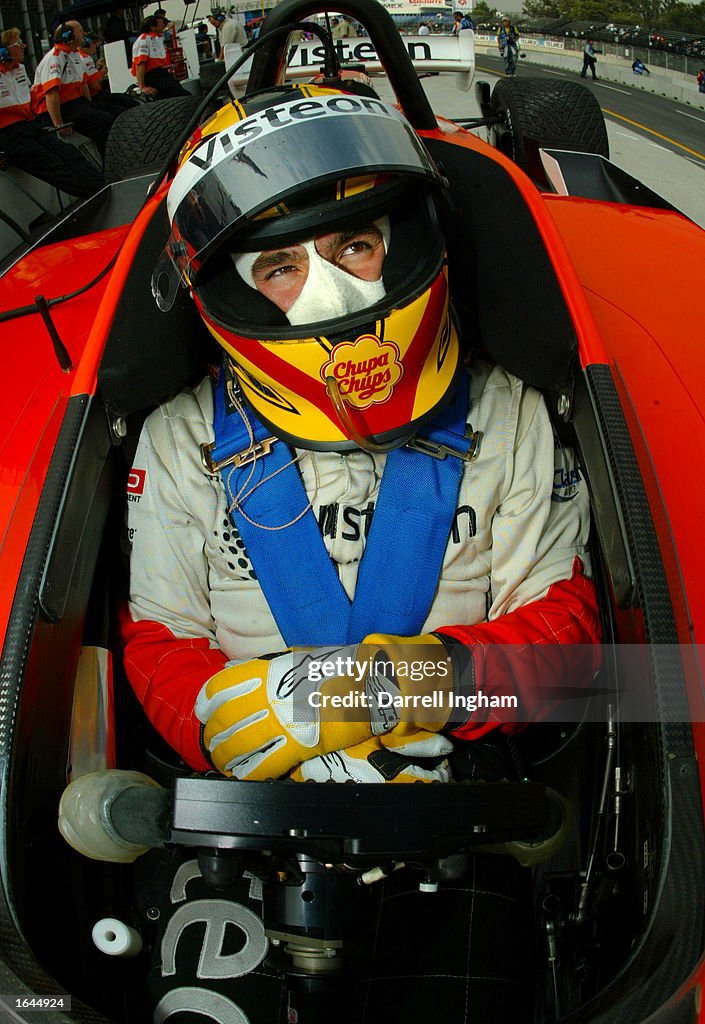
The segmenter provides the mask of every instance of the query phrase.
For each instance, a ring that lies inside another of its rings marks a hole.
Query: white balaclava
[[[309,261],[307,278],[299,295],[286,314],[290,324],[294,326],[325,321],[367,308],[383,298],[386,292],[382,278],[376,281],[362,280],[329,262],[317,253],[314,238],[301,243],[308,255]],[[248,252],[232,256],[236,269],[244,281],[252,288],[257,290],[252,271],[255,262],[259,256],[260,252]],[[381,234],[386,254],[388,250],[391,231],[389,217],[385,216],[373,222]]]

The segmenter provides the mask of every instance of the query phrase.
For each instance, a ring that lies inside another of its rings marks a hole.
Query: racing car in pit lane
[[[48,1022],[235,1021],[342,1019],[358,983],[351,921],[364,896],[403,862],[427,891],[464,876],[475,861],[516,866],[515,918],[496,917],[515,958],[528,1022],[691,1024],[705,1020],[700,998],[705,944],[702,648],[705,631],[705,559],[699,482],[705,474],[705,395],[692,308],[705,256],[705,232],[608,160],[604,122],[591,96],[580,85],[515,80],[477,86],[483,118],[458,123],[434,116],[392,19],[374,0],[343,0],[335,9],[365,24],[406,118],[447,181],[456,206],[446,229],[451,295],[464,341],[543,392],[558,441],[575,446],[590,494],[593,522],[591,553],[602,618],[603,658],[588,700],[561,721],[536,722],[514,737],[511,768],[483,782],[420,786],[306,785],[193,776],[152,731],[126,684],[114,622],[126,579],[121,539],[125,488],[140,427],[151,408],[202,374],[218,356],[187,293],[180,289],[169,312],[156,310],[149,283],[169,233],[165,196],[187,133],[208,131],[197,119],[180,135],[168,101],[151,107],[168,145],[142,155],[111,185],[5,261],[0,286],[3,377],[0,557],[0,849],[2,946],[0,980],[3,1019],[25,1021],[41,1008]],[[112,824],[119,834],[154,848],[133,864],[115,865],[81,858],[57,834],[57,806],[68,780],[111,767],[147,773],[159,784],[136,788]],[[285,0],[267,18],[255,50],[247,94],[282,86],[290,29],[321,9],[309,0]],[[326,32],[315,25],[325,48],[325,81],[347,87]],[[283,978],[289,1001],[273,1006],[257,985],[264,976]],[[234,976],[253,984],[236,1002],[227,985]],[[232,896],[246,869],[249,899]],[[516,315],[506,316],[500,294],[510,295]],[[572,480],[558,481],[567,498]]]

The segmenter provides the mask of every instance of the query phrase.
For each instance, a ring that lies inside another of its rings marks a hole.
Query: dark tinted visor
[[[316,213],[306,213],[306,194],[326,183],[378,173],[403,174],[439,183],[439,175],[423,145],[402,115],[392,107],[376,99],[335,94],[318,99],[298,99],[262,110],[203,142],[179,170],[167,198],[175,235],[185,243],[189,262],[196,259],[201,263],[225,238],[264,211],[276,209],[277,215],[266,218],[268,234],[277,235],[268,229],[281,221],[282,232],[290,233],[295,220],[297,231],[304,233],[309,225],[316,228]]]

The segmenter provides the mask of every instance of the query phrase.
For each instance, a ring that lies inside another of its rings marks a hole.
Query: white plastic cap
[[[128,958],[136,956],[142,950],[143,942],[141,936],[135,929],[114,918],[104,918],[96,922],[92,930],[92,938],[95,945],[100,951],[108,955]]]
[[[439,887],[438,883],[433,881],[423,881],[419,883],[419,891],[427,893],[435,893],[438,891]]]

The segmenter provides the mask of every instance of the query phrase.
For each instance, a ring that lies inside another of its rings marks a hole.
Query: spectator
[[[125,94],[112,94],[107,86],[107,68],[103,59],[97,56],[98,42],[92,35],[84,35],[82,43],[78,51],[83,61],[87,77],[87,83],[92,103],[96,109],[104,110],[116,116],[124,110],[137,106],[137,101]]]
[[[650,73],[648,67],[638,58],[633,61],[632,65],[632,69],[635,74],[640,75],[646,74],[649,75]]]
[[[451,35],[458,35],[461,31],[474,28],[472,22],[468,16],[458,11],[454,15],[454,23],[451,31]]]
[[[593,81],[597,78],[595,69],[596,59],[593,39],[589,37],[583,49],[583,65],[580,77],[585,79],[588,68],[591,72]]]
[[[430,32],[429,26],[425,22],[421,22],[418,29],[418,36],[429,36]]]
[[[519,35],[515,27],[511,22],[509,18],[505,16],[502,21],[497,33],[497,41],[500,54],[504,59],[505,63],[505,68],[507,76],[514,77],[516,73],[516,66],[519,48]]]
[[[211,39],[208,33],[206,24],[201,21],[196,28],[195,37],[199,58],[202,61],[212,56],[212,46]]]
[[[700,93],[705,93],[705,68],[701,68],[697,75],[697,80],[698,88]]]
[[[78,51],[84,35],[81,25],[76,21],[60,22],[54,33],[54,46],[45,56],[36,69],[32,95],[33,110],[42,124],[58,129],[62,136],[70,134],[73,128],[95,141],[102,157],[113,121],[117,114],[95,108],[91,102],[84,63]]]
[[[73,196],[88,197],[103,187],[103,175],[93,164],[85,159],[77,147],[60,141],[53,132],[42,129],[32,113],[30,98],[30,82],[23,64],[26,47],[17,28],[4,30],[0,38],[0,149],[10,164]]]
[[[140,34],[133,45],[132,74],[137,80],[139,91],[144,94],[159,99],[189,95],[186,91],[170,72],[169,67],[170,60],[164,44],[163,34],[165,22],[163,17],[153,15],[144,19],[140,28]]]

